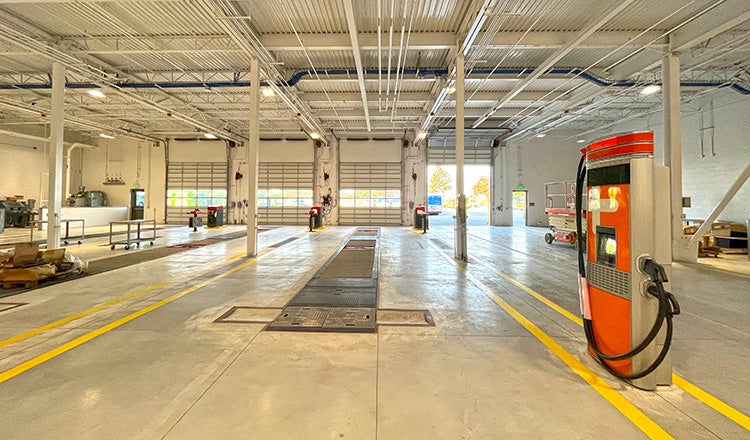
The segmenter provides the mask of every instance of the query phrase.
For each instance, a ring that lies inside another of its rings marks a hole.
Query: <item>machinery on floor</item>
[[[73,194],[68,197],[67,202],[68,206],[73,207],[98,207],[107,206],[107,195],[102,191],[97,190],[93,191],[87,191],[85,187],[81,186],[76,194]]]
[[[324,207],[320,205],[316,205],[311,207],[309,211],[309,231],[312,232],[316,229],[321,228],[323,225]]]
[[[578,236],[582,236],[584,209],[587,217],[587,254],[580,245],[578,254],[581,309],[590,353],[613,375],[643,389],[654,390],[658,385],[671,385],[672,366],[669,351],[673,332],[672,317],[679,314],[679,306],[674,296],[666,290],[668,281],[667,266],[671,265],[671,242],[668,168],[653,164],[653,132],[640,132],[610,137],[590,144],[583,150],[576,183],[576,215]],[[587,207],[583,206],[583,188],[587,188]]]
[[[32,199],[26,201],[16,198],[7,198],[4,200],[0,200],[0,208],[4,213],[3,229],[6,227],[15,227],[22,228],[28,226],[35,214],[33,211],[36,200]]]

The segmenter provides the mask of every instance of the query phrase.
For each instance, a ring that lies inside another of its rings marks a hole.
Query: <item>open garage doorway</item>
[[[431,208],[430,226],[452,226],[454,222],[453,217],[456,211],[456,166],[452,164],[443,164],[441,165],[428,165],[428,200],[431,196],[433,201],[442,198],[442,209]],[[465,165],[464,170],[464,187],[467,203],[468,226],[485,226],[489,224],[490,176],[492,168],[488,165]]]

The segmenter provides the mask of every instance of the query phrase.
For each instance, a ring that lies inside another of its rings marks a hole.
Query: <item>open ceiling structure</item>
[[[681,55],[683,102],[714,93],[750,93],[750,3],[745,0],[473,0],[251,0],[117,0],[0,0],[0,129],[15,131],[46,124],[50,106],[50,74],[53,61],[66,65],[66,128],[88,134],[110,133],[153,140],[206,132],[242,143],[248,136],[250,59],[260,59],[262,87],[259,121],[262,138],[317,134],[347,137],[414,137],[422,131],[433,137],[452,135],[456,105],[452,91],[456,52],[466,55],[466,132],[487,139],[518,139],[556,131],[581,136],[628,119],[647,116],[661,110],[660,94],[642,95],[643,87],[660,82],[661,59],[667,50]],[[89,94],[94,88],[103,92],[104,97]]]

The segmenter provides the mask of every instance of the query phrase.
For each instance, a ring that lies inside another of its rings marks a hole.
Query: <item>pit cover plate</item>
[[[296,295],[289,304],[292,306],[324,306],[339,307],[343,306],[360,307],[375,307],[377,302],[376,289],[372,288],[368,288],[322,287],[306,287]]]
[[[306,329],[321,328],[328,315],[329,307],[307,307],[289,306],[284,308],[279,316],[267,326],[269,330],[290,330],[303,328]]]
[[[335,307],[330,309],[330,312],[323,325],[323,329],[330,329],[338,331],[361,331],[374,332],[376,329],[376,308],[359,308]]]

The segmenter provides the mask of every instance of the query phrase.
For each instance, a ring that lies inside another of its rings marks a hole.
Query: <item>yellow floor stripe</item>
[[[538,300],[567,318],[581,326],[584,324],[580,317],[573,314],[568,311],[542,295],[524,285],[507,275],[494,269],[492,270],[506,280],[520,288]]]
[[[673,384],[684,391],[688,393],[703,403],[749,431],[750,429],[750,417],[703,390],[676,374],[672,375]],[[554,310],[566,317],[580,326],[583,325],[582,319],[566,310],[542,295],[519,282],[508,275],[499,271],[487,264],[480,262],[480,264],[492,270],[505,279],[523,290]]]
[[[549,349],[570,368],[644,433],[651,439],[672,439],[673,437],[601,378],[534,324],[480,281],[466,272],[465,268],[455,263],[464,276],[468,279],[507,313],[525,328]]]
[[[95,313],[112,306],[137,297],[176,282],[187,277],[196,275],[193,273],[187,273],[156,284],[155,284],[107,302],[102,303],[84,311],[71,315],[43,326],[25,332],[4,340],[0,341],[0,348],[16,343],[49,330],[82,318]],[[225,260],[224,263],[231,261],[246,255],[242,253],[233,256]]]
[[[247,267],[257,262],[257,258],[253,258],[227,271],[202,282],[162,300],[136,312],[130,314],[95,330],[85,334],[77,338],[1,373],[0,374],[0,384],[60,355],[77,347],[93,339],[163,306],[187,295],[218,280]]]
[[[672,379],[674,384],[696,398],[739,425],[750,431],[750,417],[730,406],[699,388],[678,375],[673,374]]]

